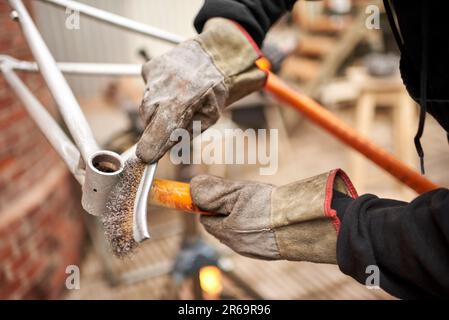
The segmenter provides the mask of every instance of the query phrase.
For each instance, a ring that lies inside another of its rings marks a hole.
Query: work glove
[[[267,76],[266,72],[262,71],[255,66],[255,62],[261,55],[260,51],[247,33],[237,24],[229,20],[221,18],[212,18],[205,24],[204,31],[195,38],[184,42],[167,53],[146,63],[143,67],[142,74],[146,84],[143,100],[140,107],[141,114],[146,124],[146,128],[137,146],[137,156],[146,162],[154,162],[161,158],[177,141],[171,141],[170,136],[175,129],[180,128],[187,129],[191,134],[193,120],[201,120],[201,132],[206,129],[217,121],[223,108],[246,95],[263,87]]]
[[[340,222],[335,210],[331,209],[331,201],[334,190],[344,193],[353,198],[357,197],[357,193],[345,173],[338,169],[324,174],[279,187],[268,184],[253,182],[235,182],[208,175],[200,175],[193,178],[191,182],[191,193],[193,201],[201,210],[216,213],[216,215],[201,217],[201,222],[207,231],[239,254],[250,257],[269,260],[277,260],[281,259],[322,263],[336,263],[336,243]]]

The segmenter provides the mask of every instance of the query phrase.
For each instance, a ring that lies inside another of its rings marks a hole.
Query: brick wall
[[[78,264],[84,233],[79,187],[70,175],[62,162],[33,122],[0,73],[0,299],[41,298],[58,298],[62,295],[66,277],[65,270],[68,264]],[[33,60],[17,23],[9,19],[9,7],[6,1],[0,1],[0,54],[7,54],[19,59]],[[52,100],[40,75],[28,73],[18,74],[54,116],[56,113]]]

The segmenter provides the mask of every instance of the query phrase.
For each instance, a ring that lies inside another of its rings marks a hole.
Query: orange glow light
[[[199,273],[200,285],[202,289],[209,297],[214,299],[218,299],[223,288],[222,285],[222,274],[220,270],[215,266],[207,266],[202,268],[201,268]]]

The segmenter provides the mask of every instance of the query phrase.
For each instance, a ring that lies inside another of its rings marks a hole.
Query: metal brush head
[[[111,246],[112,250],[116,256],[121,257],[128,255],[141,242],[150,237],[147,224],[147,213],[148,197],[152,184],[157,166],[156,164],[147,165],[133,155],[126,160],[118,182],[111,191],[106,205],[106,209],[101,218],[104,227],[105,235]]]

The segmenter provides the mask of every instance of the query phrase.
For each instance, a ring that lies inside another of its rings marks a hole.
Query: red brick
[[[6,261],[6,259],[8,259],[12,256],[13,252],[11,245],[9,243],[5,243],[5,244],[0,245],[0,261]],[[1,284],[1,279],[0,282]]]
[[[4,170],[8,170],[8,167],[12,165],[14,162],[16,157],[10,156],[2,159],[0,159],[0,171]]]
[[[50,283],[50,287],[55,291],[59,292],[65,285],[65,281],[69,275],[65,273],[66,266],[68,265],[61,264],[58,268],[58,269],[53,275]]]
[[[10,297],[15,293],[22,287],[22,282],[19,280],[21,279],[16,279],[10,282],[6,282],[2,284],[0,284],[0,299],[8,299],[8,297]]]
[[[1,20],[2,25],[4,28],[5,34],[11,37],[18,36],[19,26],[18,28],[17,22],[16,22],[9,17],[9,15],[10,11],[8,10],[7,12],[3,12]]]
[[[27,252],[23,252],[21,255],[13,259],[11,262],[10,268],[13,273],[16,273],[23,269],[25,266],[29,261],[29,253]]]
[[[32,283],[37,281],[33,279],[39,279],[39,275],[45,270],[45,267],[47,263],[44,259],[41,259],[28,264],[23,270],[21,274],[22,279],[27,279],[29,283]]]
[[[18,111],[9,116],[8,118],[1,122],[0,123],[0,130],[4,130],[8,127],[16,124],[16,122],[28,116],[25,110],[18,110]]]
[[[14,103],[16,100],[15,96],[14,96],[11,94],[4,94],[0,95],[0,106],[2,106],[2,108],[6,108],[5,109]]]
[[[5,51],[9,49],[13,44],[13,38],[9,37],[1,37],[0,40],[0,50]]]
[[[3,226],[0,226],[0,239],[4,240],[5,242],[7,239],[11,239],[15,235],[17,231],[20,227],[20,221],[15,221]]]
[[[5,1],[0,1],[0,12],[8,12],[6,11],[10,10],[10,8],[9,4]]]
[[[0,289],[2,283],[6,283],[8,280],[8,276],[7,278],[6,272],[4,268],[0,266]]]
[[[18,101],[13,101],[12,103],[7,106],[2,107],[1,103],[0,106],[0,121],[4,121],[5,120],[9,117],[11,116],[11,114],[15,113],[20,109],[22,108],[19,103]],[[1,93],[0,95],[0,100],[1,98]]]
[[[11,297],[34,298],[57,298],[61,291],[66,277],[65,270],[66,265],[78,261],[79,257],[81,240],[83,236],[83,224],[79,216],[82,212],[79,200],[79,186],[74,193],[72,179],[64,177],[48,194],[39,205],[20,215],[20,221],[14,221],[6,226],[0,226],[0,281],[3,285],[0,289],[0,297],[5,298]],[[33,186],[37,186],[42,178],[57,164],[62,162],[27,113],[21,102],[10,89],[4,78],[0,74],[0,210],[7,214],[6,206],[15,201]],[[18,24],[9,18],[9,9],[4,0],[0,0],[0,52],[11,55],[19,59],[30,60],[32,57]],[[59,117],[52,98],[40,74],[20,72],[19,76],[34,94],[53,115]]]

